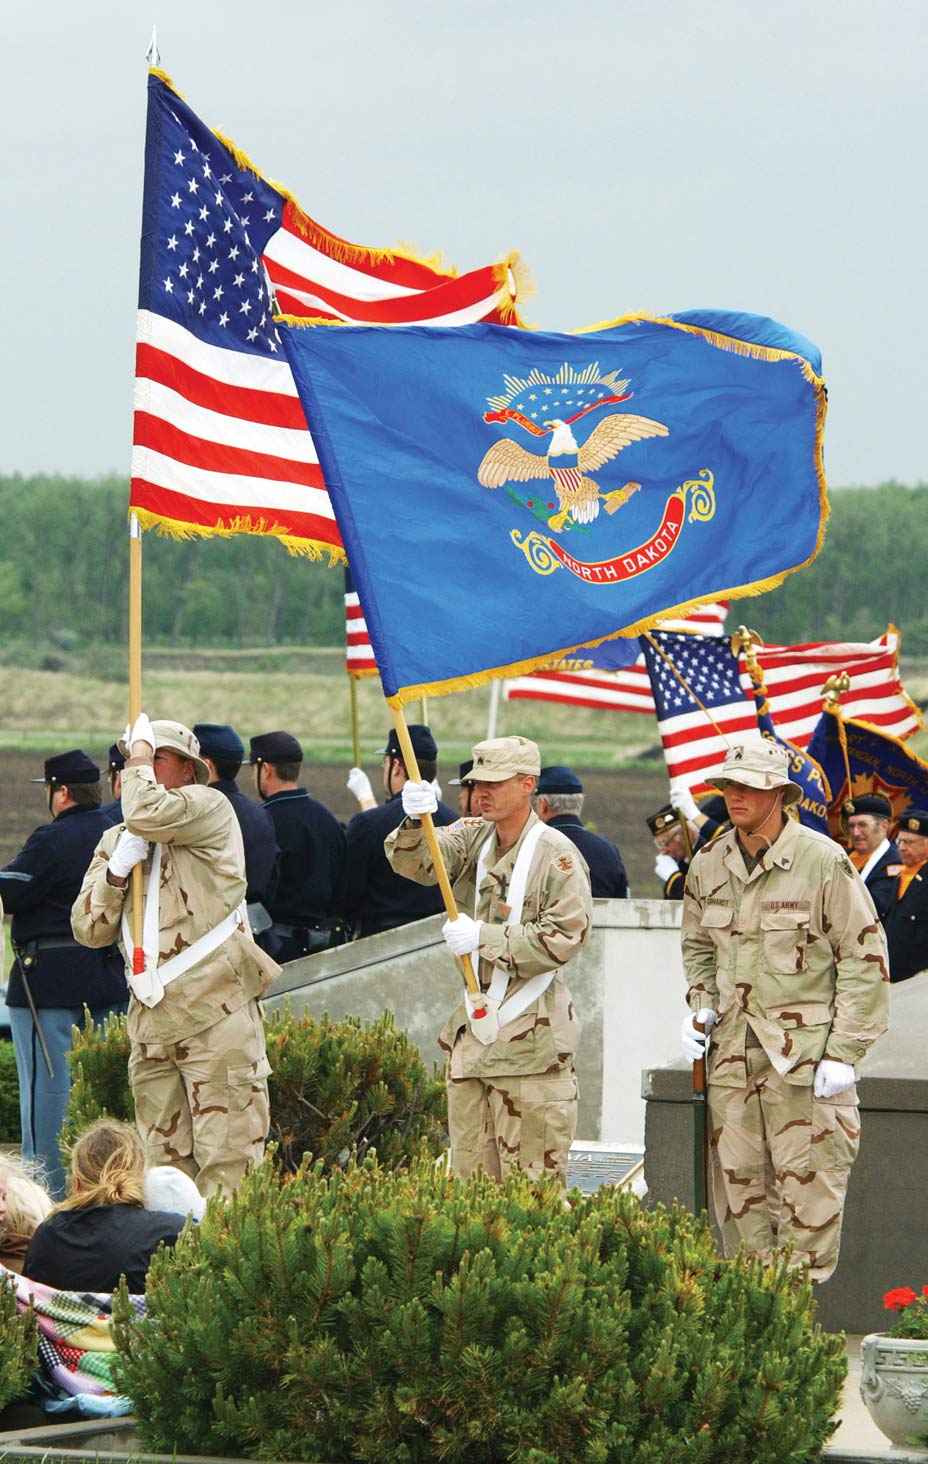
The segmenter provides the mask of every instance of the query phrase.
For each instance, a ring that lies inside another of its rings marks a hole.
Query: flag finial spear
[[[160,54],[157,43],[156,26],[153,25],[151,36],[146,56],[146,59],[150,67],[158,67],[160,64]]]

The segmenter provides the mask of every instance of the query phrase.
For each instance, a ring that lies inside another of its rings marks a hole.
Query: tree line
[[[124,643],[127,636],[127,480],[116,476],[99,479],[13,475],[0,477],[0,638],[42,644]],[[831,496],[831,516],[823,548],[815,563],[790,576],[781,587],[733,609],[731,618],[748,619],[768,642],[872,639],[892,620],[902,629],[908,655],[928,654],[928,484],[910,488],[891,481],[878,487],[836,491]],[[148,645],[207,646],[340,645],[344,639],[343,575],[337,568],[289,555],[276,541],[253,536],[177,541],[150,532],[144,535],[144,634]]]

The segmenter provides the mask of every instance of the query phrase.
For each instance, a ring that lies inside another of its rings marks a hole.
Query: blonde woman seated
[[[13,1155],[0,1155],[0,1265],[21,1275],[27,1248],[37,1226],[50,1214],[54,1202],[35,1176],[38,1172]]]
[[[145,1155],[135,1128],[108,1120],[100,1120],[79,1136],[71,1149],[67,1198],[36,1229],[25,1256],[24,1273],[30,1279],[67,1291],[113,1292],[124,1274],[130,1293],[143,1294],[150,1259],[161,1243],[173,1245],[184,1224],[184,1216],[144,1208]]]

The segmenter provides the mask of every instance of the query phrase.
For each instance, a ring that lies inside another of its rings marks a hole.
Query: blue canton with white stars
[[[159,78],[150,78],[140,299],[140,307],[173,319],[209,344],[284,358],[273,322],[274,308],[261,255],[269,238],[278,230],[285,200],[263,180],[237,164],[232,154]]]
[[[705,706],[710,708],[747,701],[740,679],[738,660],[733,656],[726,638],[661,632],[652,634],[654,639]],[[699,707],[662,656],[657,654],[645,638],[641,642],[652,685],[658,720],[699,711]]]

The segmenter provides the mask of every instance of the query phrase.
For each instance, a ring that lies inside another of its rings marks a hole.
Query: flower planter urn
[[[860,1392],[873,1420],[895,1447],[918,1448],[907,1442],[914,1436],[928,1434],[928,1339],[895,1338],[881,1333],[872,1333],[864,1337],[861,1344],[861,1369]],[[928,1455],[928,1445],[920,1448]]]

